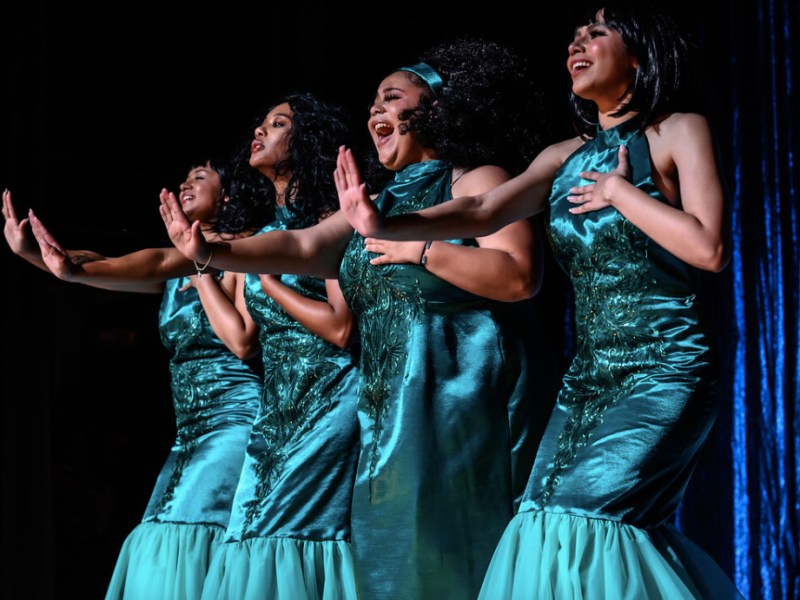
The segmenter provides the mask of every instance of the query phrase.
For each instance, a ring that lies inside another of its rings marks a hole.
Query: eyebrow
[[[379,98],[380,95],[392,91],[404,92],[406,91],[402,88],[396,87],[386,87],[381,90],[375,95],[375,99]]]
[[[286,118],[290,120],[292,119],[292,116],[290,114],[279,112],[281,113],[275,113],[273,116],[273,118],[278,117],[282,117]]]

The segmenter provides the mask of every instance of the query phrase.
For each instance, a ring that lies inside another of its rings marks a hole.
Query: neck
[[[639,115],[637,112],[630,112],[618,117],[611,116],[611,113],[615,112],[616,109],[605,113],[598,113],[600,127],[604,130],[609,129],[628,121]]]
[[[287,201],[291,201],[291,198],[286,198],[286,193],[289,181],[293,173],[289,172],[278,175],[274,170],[261,170],[262,174],[266,176],[272,183],[275,190],[276,204],[279,206],[283,206]]]

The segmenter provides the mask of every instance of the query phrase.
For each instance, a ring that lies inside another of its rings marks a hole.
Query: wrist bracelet
[[[430,248],[432,243],[432,240],[428,240],[425,244],[420,258],[419,264],[424,266],[427,262],[427,252]]]
[[[209,265],[211,261],[213,254],[213,250],[209,252],[209,256],[206,262],[202,267],[198,265],[196,261],[192,260],[196,269],[198,277],[201,277],[206,269]]]

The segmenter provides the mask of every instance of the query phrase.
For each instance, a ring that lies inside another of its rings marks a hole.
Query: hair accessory
[[[203,273],[209,265],[213,256],[213,250],[209,252],[209,256],[205,264],[200,267],[197,262],[193,260],[194,265],[196,269],[198,277],[202,277]]]
[[[406,71],[413,73],[423,80],[431,90],[434,96],[437,97],[441,91],[443,85],[443,81],[441,77],[431,66],[423,62],[421,62],[414,65],[400,68],[397,70]]]

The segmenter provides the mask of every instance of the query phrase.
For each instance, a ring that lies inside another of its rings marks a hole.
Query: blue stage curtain
[[[800,2],[783,0],[760,0],[721,7],[715,18],[730,21],[722,27],[702,24],[699,33],[710,117],[718,135],[723,171],[729,188],[732,262],[723,273],[708,278],[713,320],[718,341],[723,401],[720,416],[675,522],[711,554],[729,572],[746,598],[770,600],[800,599],[799,508],[798,504],[800,428],[798,393],[800,319],[798,235],[800,134]]]

